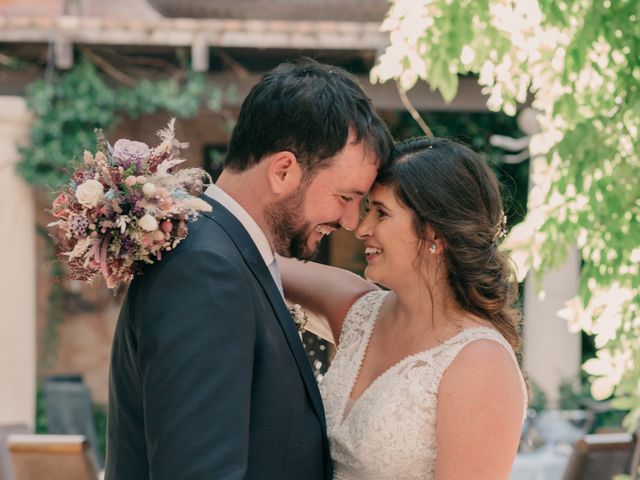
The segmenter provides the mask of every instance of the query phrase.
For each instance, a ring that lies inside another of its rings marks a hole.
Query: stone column
[[[581,334],[569,332],[566,320],[557,316],[557,312],[563,308],[565,302],[577,295],[580,263],[577,249],[571,248],[568,254],[567,260],[562,267],[545,275],[542,282],[543,299],[539,298],[531,274],[527,278],[525,284],[524,323],[524,342],[523,367],[530,378],[539,385],[548,397],[550,407],[556,407],[558,399],[558,387],[562,381],[568,379],[573,381],[579,378],[581,362]]]
[[[0,420],[0,424],[23,423],[33,428],[35,420],[36,384],[36,249],[35,200],[33,191],[15,171],[15,166],[19,159],[17,142],[27,143],[31,120],[23,97],[0,96],[0,299]]]

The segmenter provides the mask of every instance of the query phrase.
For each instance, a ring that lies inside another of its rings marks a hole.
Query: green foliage
[[[587,399],[590,399],[589,388],[588,383],[580,383],[578,386],[573,379],[568,378],[561,381],[558,390],[558,408],[565,410],[577,410],[585,408]]]
[[[539,412],[546,409],[548,405],[548,399],[546,393],[542,389],[536,382],[531,379],[528,379],[530,391],[531,391],[529,406],[529,408],[533,409]]]
[[[54,248],[53,241],[48,232],[44,227],[38,226],[37,231],[46,243],[47,261],[51,267],[50,275],[52,280],[50,284],[50,289],[48,297],[47,322],[43,338],[43,353],[39,369],[47,368],[55,352],[58,338],[58,328],[64,319],[64,313],[66,297],[66,292],[61,281],[64,275],[64,271],[62,265],[56,257],[54,253]]]
[[[488,97],[488,107],[514,116],[518,105],[530,102],[539,113],[540,132],[531,138],[532,184],[525,221],[514,229],[504,245],[520,259],[520,273],[532,270],[536,278],[564,262],[568,249],[577,244],[583,260],[578,297],[569,302],[562,314],[571,324],[594,336],[597,355],[585,363],[585,369],[593,378],[591,393],[599,400],[614,395],[613,407],[631,410],[624,423],[632,431],[640,422],[640,287],[637,280],[640,273],[640,162],[638,133],[640,129],[640,6],[636,0],[606,0],[602,2],[554,0],[515,2],[456,0],[395,0],[382,27],[391,33],[391,44],[372,72],[373,79],[395,79],[407,90],[420,78],[439,90],[446,100],[454,97],[457,75],[476,74]]]
[[[44,392],[43,388],[39,386],[36,393],[36,412],[35,429],[35,433],[40,434],[44,434],[48,433],[48,421],[46,413],[46,409]]]
[[[68,170],[71,162],[80,158],[84,149],[94,150],[95,142],[94,128],[110,131],[116,126],[120,116],[124,114],[134,118],[140,115],[161,111],[166,111],[180,118],[195,116],[203,105],[219,111],[222,107],[222,99],[226,96],[234,96],[233,90],[224,92],[218,87],[209,83],[203,75],[189,72],[181,80],[170,78],[154,81],[142,79],[133,87],[113,87],[107,84],[96,66],[83,58],[71,71],[60,75],[50,82],[42,80],[37,81],[27,87],[27,104],[34,116],[30,145],[20,148],[22,159],[18,166],[18,171],[30,184],[55,188],[67,183],[69,176]]]
[[[516,164],[505,164],[501,162],[503,151],[491,145],[489,140],[492,135],[502,135],[516,138],[524,135],[517,126],[515,119],[500,112],[420,112],[420,114],[432,130],[435,136],[451,138],[461,142],[469,146],[479,153],[489,164],[498,178],[503,188],[502,197],[510,228],[522,220],[526,211],[526,205],[528,185],[528,161]],[[395,138],[400,140],[423,135],[422,131],[418,125],[407,112],[396,113],[396,118],[390,121],[392,134]]]
[[[100,454],[102,459],[106,459],[106,444],[107,422],[107,409],[106,405],[92,404],[97,444],[96,448]]]
[[[114,106],[115,100],[114,92],[104,82],[90,63],[83,61],[75,68],[53,83],[47,83],[42,80],[36,81],[27,88],[27,104],[35,118],[31,133],[31,146],[21,148],[22,161],[18,165],[18,170],[28,182],[37,185],[45,185],[57,187],[66,182],[68,177],[64,171],[70,160],[79,159],[84,149],[92,149],[95,143],[94,128],[108,129],[115,124]]]

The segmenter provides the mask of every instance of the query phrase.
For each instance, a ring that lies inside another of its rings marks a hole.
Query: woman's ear
[[[302,179],[302,169],[295,156],[292,152],[286,151],[280,151],[268,156],[266,160],[268,165],[267,170],[268,181],[272,191],[277,195],[286,195],[296,190],[299,186]]]
[[[427,236],[426,234],[427,242],[427,249],[430,254],[437,255],[442,254],[445,248],[445,243],[441,236],[429,225],[427,228]]]

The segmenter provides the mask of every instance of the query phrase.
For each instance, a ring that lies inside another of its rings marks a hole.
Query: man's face
[[[368,152],[363,142],[354,145],[351,136],[346,146],[333,159],[329,167],[320,169],[309,182],[303,182],[298,189],[289,196],[267,206],[265,216],[272,232],[275,252],[283,256],[304,259],[313,258],[323,237],[342,227],[348,230],[354,230],[358,224],[360,202],[373,183],[377,174],[377,163],[371,153]]]

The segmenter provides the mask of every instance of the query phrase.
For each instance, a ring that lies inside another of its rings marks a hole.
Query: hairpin
[[[497,229],[495,234],[494,235],[493,240],[494,244],[498,239],[500,239],[504,238],[507,234],[507,218],[506,214],[502,213],[501,218],[501,219],[496,227]]]

